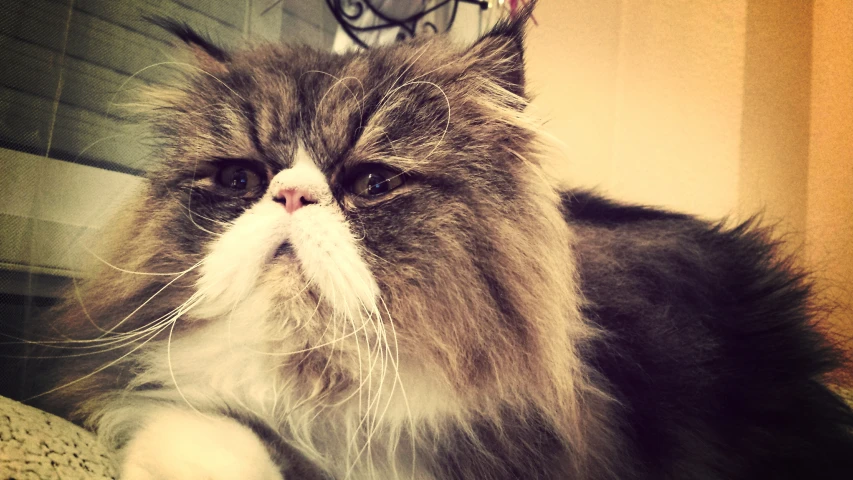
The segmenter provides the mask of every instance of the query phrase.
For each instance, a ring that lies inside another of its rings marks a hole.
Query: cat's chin
[[[274,260],[275,259],[283,256],[288,257],[292,257],[295,253],[292,244],[288,241],[284,241],[276,250],[273,255]]]

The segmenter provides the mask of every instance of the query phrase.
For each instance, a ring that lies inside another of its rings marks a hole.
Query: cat
[[[463,49],[439,34],[340,56],[299,46],[263,45],[241,51],[226,50],[178,21],[158,20],[191,54],[182,85],[152,88],[145,103],[162,158],[140,197],[130,204],[105,242],[113,248],[98,271],[80,284],[54,312],[51,329],[80,342],[47,344],[50,361],[37,366],[35,404],[89,426],[115,451],[123,479],[576,479],[848,479],[853,475],[853,411],[825,385],[826,376],[842,366],[842,357],[818,331],[807,277],[781,255],[768,232],[753,221],[731,228],[678,213],[612,202],[589,191],[561,191],[543,170],[537,125],[525,113],[524,30],[530,8]]]

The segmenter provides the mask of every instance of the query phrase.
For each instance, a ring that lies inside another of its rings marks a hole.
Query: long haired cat
[[[194,54],[183,85],[151,91],[146,101],[163,159],[115,228],[105,266],[80,285],[56,311],[51,329],[73,340],[47,345],[60,362],[39,369],[39,405],[90,426],[116,453],[123,479],[576,479],[853,479],[853,412],[822,382],[839,364],[839,356],[815,329],[808,283],[775,250],[764,231],[751,223],[732,228],[665,211],[615,204],[589,193],[559,191],[542,171],[535,125],[527,119],[522,31],[529,10],[463,49],[439,35],[341,56],[296,46],[267,45],[229,52],[177,22],[161,21]]]

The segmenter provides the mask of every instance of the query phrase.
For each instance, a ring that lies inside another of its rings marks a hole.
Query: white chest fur
[[[447,387],[402,359],[400,369],[388,365],[385,372],[376,371],[377,380],[370,390],[362,383],[362,391],[354,391],[346,398],[319,404],[303,397],[293,389],[294,382],[280,368],[282,357],[271,354],[263,328],[240,321],[238,316],[211,323],[181,338],[156,346],[145,354],[147,367],[137,378],[134,384],[157,383],[167,388],[141,392],[137,399],[142,406],[110,407],[111,413],[102,417],[99,430],[103,436],[122,437],[121,431],[136,431],[123,453],[125,468],[138,473],[127,478],[195,478],[183,474],[193,465],[207,465],[200,472],[242,472],[237,476],[212,476],[203,478],[242,478],[273,479],[265,446],[250,430],[231,419],[212,412],[231,411],[247,414],[282,432],[296,448],[337,478],[399,478],[432,479],[431,474],[419,467],[425,463],[413,433],[433,426],[459,411],[458,403]],[[216,466],[223,463],[240,462],[240,458],[253,459],[253,465]],[[150,400],[168,400],[165,410]],[[239,456],[223,453],[239,451]]]

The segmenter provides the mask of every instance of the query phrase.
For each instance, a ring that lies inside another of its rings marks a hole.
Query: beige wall
[[[530,29],[528,59],[530,87],[535,96],[534,112],[547,121],[544,130],[563,142],[554,167],[559,177],[571,185],[594,187],[617,198],[679,209],[712,218],[729,215],[740,220],[760,211],[779,231],[810,268],[821,273],[821,288],[843,304],[853,298],[853,3],[849,0],[726,0],[702,3],[685,0],[541,0],[535,13],[540,26]],[[849,309],[839,309],[833,320],[853,330]]]
[[[819,285],[829,298],[841,303],[834,316],[835,323],[841,326],[848,338],[853,337],[853,242],[853,2],[846,0],[815,0],[811,101],[811,127],[808,178],[807,233],[806,250],[810,264],[822,274],[822,281]],[[848,339],[851,352],[853,347]]]
[[[565,143],[563,164],[558,169],[561,177],[576,185],[593,186],[624,199],[672,207],[712,217],[721,217],[736,208],[741,127],[746,11],[746,0],[725,0],[710,2],[663,0],[652,2],[608,0],[543,0],[535,11],[540,26],[531,28],[528,53],[529,77],[537,113],[549,120],[545,128]]]
[[[742,141],[739,157],[738,211],[740,219],[761,211],[765,220],[776,224],[779,232],[785,234],[791,251],[801,250],[806,227],[811,61],[812,2],[808,0],[754,0],[748,2],[745,64],[744,68],[743,115],[741,122]]]

